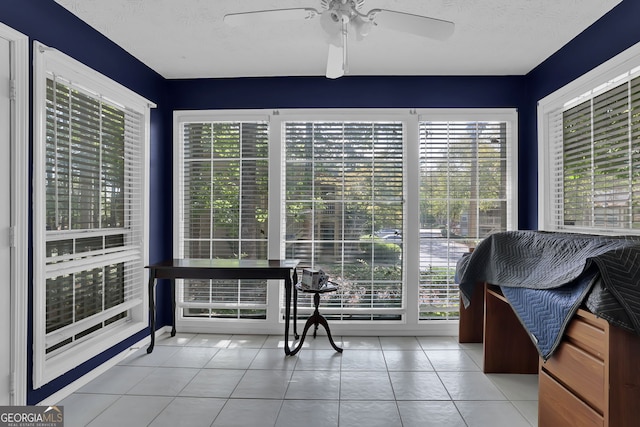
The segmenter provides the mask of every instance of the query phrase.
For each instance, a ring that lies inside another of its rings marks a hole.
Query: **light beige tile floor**
[[[481,370],[482,345],[459,344],[456,337],[338,337],[337,344],[345,348],[342,354],[332,350],[325,336],[305,341],[305,347],[294,356],[284,356],[282,337],[250,335],[179,334],[172,338],[167,335],[158,338],[153,354],[148,355],[143,348],[60,402],[64,406],[66,427],[83,426],[135,427],[146,426],[282,427],[291,426],[363,426],[512,427],[537,425],[537,375],[484,374]]]

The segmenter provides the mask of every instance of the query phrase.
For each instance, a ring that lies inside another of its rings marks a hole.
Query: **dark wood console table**
[[[172,327],[171,336],[175,335],[176,331],[175,324],[176,298],[175,279],[274,279],[284,281],[285,291],[285,331],[284,350],[287,355],[291,354],[288,339],[293,283],[297,283],[297,275],[296,268],[299,262],[297,260],[203,259],[173,259],[146,266],[150,271],[148,284],[150,327],[150,334],[151,342],[146,353],[152,353],[155,342],[155,286],[156,279],[170,279],[172,302]],[[295,332],[295,319],[294,321],[294,334]]]

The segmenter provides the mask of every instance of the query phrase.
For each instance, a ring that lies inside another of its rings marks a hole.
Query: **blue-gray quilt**
[[[596,296],[604,295],[618,306],[611,308],[611,303],[599,305],[590,297],[588,306],[594,314],[620,325],[626,325],[640,335],[640,236],[621,236],[617,237],[532,231],[514,231],[494,234],[482,241],[472,253],[463,257],[458,263],[456,274],[464,303],[468,305],[474,286],[483,282],[499,285],[530,335],[540,354],[545,359],[550,357],[560,340],[567,324],[594,287],[594,283],[598,283]],[[616,313],[624,313],[624,318],[617,320]]]
[[[538,349],[540,356],[545,360],[552,355],[559,343],[566,326],[581,304],[593,285],[597,273],[594,269],[591,274],[586,274],[562,287],[551,289],[537,289],[501,286],[502,293],[507,299],[523,325],[529,333],[532,340]]]

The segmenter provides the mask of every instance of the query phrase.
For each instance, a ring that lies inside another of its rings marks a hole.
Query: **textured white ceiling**
[[[261,76],[324,76],[328,44],[318,19],[296,22],[265,23],[248,28],[234,28],[222,23],[225,13],[283,8],[310,7],[321,9],[319,0],[55,0],[60,4],[166,78],[248,77]],[[618,4],[622,0],[366,0],[362,12],[378,7],[452,21],[456,24],[454,35],[446,41],[429,40],[376,27],[364,40],[349,42],[349,75],[524,75]]]

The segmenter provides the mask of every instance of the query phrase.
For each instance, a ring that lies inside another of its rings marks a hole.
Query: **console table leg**
[[[171,279],[170,282],[170,290],[172,297],[172,324],[171,337],[174,337],[176,334],[176,292],[175,279]]]
[[[149,309],[150,333],[150,344],[147,350],[148,355],[153,351],[155,342],[155,302],[154,293],[155,275],[153,271],[150,272],[148,287]]]
[[[297,310],[298,296],[298,292],[294,285],[293,290],[293,321],[293,327],[294,337],[297,341],[300,337],[297,331]]]
[[[284,350],[286,355],[293,355],[293,354],[289,346],[289,340],[288,342],[289,334],[289,327],[291,312],[292,287],[292,281],[290,277],[284,279],[285,293],[285,325]]]

